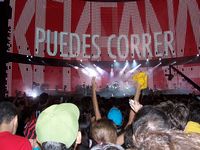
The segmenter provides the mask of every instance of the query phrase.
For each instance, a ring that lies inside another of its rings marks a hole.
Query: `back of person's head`
[[[44,92],[40,94],[39,99],[39,104],[42,105],[46,104],[48,101],[49,95],[46,93]]]
[[[136,122],[136,121],[149,113],[151,113],[155,111],[155,107],[151,105],[145,105],[147,106],[143,106],[136,114],[134,118],[134,122]]]
[[[190,111],[189,117],[189,121],[191,121],[196,122],[200,124],[200,107],[195,109]]]
[[[153,106],[149,105],[145,106],[143,106],[136,114],[134,119],[134,123],[138,121],[138,120],[142,120],[146,121],[150,123],[153,122],[157,123],[157,125],[162,125],[163,127],[161,128],[169,128],[171,124],[170,125],[169,117],[162,111]]]
[[[53,105],[45,109],[39,116],[36,123],[36,133],[38,141],[42,146],[43,150],[62,150],[69,149],[75,142],[77,138],[78,134],[79,125],[78,120],[80,115],[79,110],[77,106],[71,103],[62,103],[64,104]]]
[[[116,107],[112,107],[109,111],[107,115],[107,118],[113,121],[115,124],[116,125],[120,127],[121,126],[123,121],[123,117],[121,112],[120,109],[119,109]]]
[[[17,109],[13,103],[4,101],[5,102],[0,102],[0,124],[4,123],[8,123],[6,124],[10,123],[13,118],[17,116],[18,112],[17,114]]]
[[[131,125],[127,126],[127,128],[125,129],[124,138],[124,145],[126,149],[132,148],[136,147],[134,145],[132,136],[133,136],[132,126]]]
[[[98,120],[92,124],[91,129],[91,134],[93,139],[98,143],[114,143],[115,145],[117,138],[117,131],[116,127],[112,121],[107,119],[102,119]]]
[[[162,102],[155,106],[156,108],[162,111],[168,115],[172,112],[174,107],[174,103],[173,102],[168,100],[169,101]]]
[[[90,140],[89,136],[90,132],[90,128],[91,120],[90,121],[91,117],[90,119],[91,115],[90,114],[86,112],[82,112],[79,119],[79,128],[81,132],[81,144],[78,145],[78,149],[85,150],[83,149],[87,149],[91,146],[90,144]]]
[[[143,115],[136,120],[132,125],[133,136],[133,140],[134,144],[137,143],[138,137],[139,137],[143,134],[145,134],[150,131],[162,131],[168,129],[172,128],[171,127],[169,120],[166,114],[163,112],[153,107],[150,107],[148,108],[149,112],[146,112],[146,108],[144,107],[139,110],[138,113],[143,114]],[[145,113],[142,112],[144,111]]]
[[[138,149],[141,150],[141,149],[148,150],[192,150],[199,150],[200,148],[200,135],[198,134],[187,134],[180,131],[179,132],[174,130],[168,131],[155,131],[149,132],[140,136],[143,136],[139,138],[141,140],[138,140]]]
[[[173,128],[176,129],[180,130],[184,130],[185,127],[188,121],[189,113],[189,109],[182,103],[176,103],[174,106],[174,108],[172,112],[170,113],[169,117]]]
[[[48,142],[41,143],[43,144],[41,145],[43,149],[44,150],[70,150],[68,149],[67,149],[65,144],[57,142],[48,141]]]
[[[104,144],[99,144],[91,148],[91,150],[124,150],[121,146],[116,144],[111,143],[108,143]]]

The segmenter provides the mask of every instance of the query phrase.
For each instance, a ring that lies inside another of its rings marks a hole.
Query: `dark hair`
[[[141,141],[138,141],[139,148],[137,149],[153,150],[151,149],[158,150],[156,149],[163,150],[169,149],[176,150],[191,150],[191,149],[195,150],[200,149],[200,136],[199,134],[195,134],[193,133],[187,134],[183,132],[179,131],[169,130],[170,131],[159,132],[155,131],[147,133],[142,135],[144,137],[140,137]]]
[[[89,139],[90,140],[89,136],[90,132],[90,115],[87,113],[81,113],[80,117],[79,118],[79,129],[81,132],[81,142],[78,146],[78,149],[88,149],[90,145]]]
[[[2,122],[9,123],[10,123],[11,119],[12,120],[17,114],[18,116],[17,109],[13,103],[4,101],[5,102],[0,102],[0,124],[4,123]]]
[[[133,139],[133,142],[137,148],[137,140],[141,140],[137,137],[139,137],[143,134],[145,134],[150,131],[162,131],[168,129],[172,128],[171,127],[169,120],[166,114],[163,112],[153,107],[151,107],[149,106],[148,108],[144,107],[139,110],[138,113],[143,115],[139,115],[142,116],[136,120],[132,125],[132,129],[135,139]],[[147,109],[148,111],[148,112],[146,111]]]
[[[188,121],[189,113],[189,109],[182,103],[176,103],[174,106],[174,108],[172,112],[171,113],[170,115],[169,113],[169,117],[174,129],[183,130],[184,130],[185,127]]]
[[[134,146],[133,140],[132,136],[133,136],[132,126],[130,125],[128,126],[127,127],[124,134],[124,147],[127,149],[135,147]]]
[[[173,102],[168,100],[169,101],[162,102],[154,107],[156,107],[156,108],[162,111],[168,115],[169,117],[169,114],[173,111],[174,107],[174,103]]]
[[[107,144],[99,144],[91,148],[91,150],[124,150],[123,147],[120,146],[120,145],[109,143],[105,143]]]
[[[42,144],[42,150],[68,150],[64,144],[62,143],[56,142],[48,141],[43,143]]]
[[[191,121],[195,122],[200,123],[200,108],[198,108],[196,109],[191,111],[189,115],[189,121]]]

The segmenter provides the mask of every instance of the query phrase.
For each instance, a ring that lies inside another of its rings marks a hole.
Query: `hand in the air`
[[[129,99],[129,104],[133,111],[136,113],[144,106],[142,105],[137,101],[132,100],[134,99]]]

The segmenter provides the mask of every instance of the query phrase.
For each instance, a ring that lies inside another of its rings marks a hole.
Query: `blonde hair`
[[[115,145],[117,138],[117,129],[113,122],[111,120],[105,119],[101,119],[99,120],[98,120],[92,124],[91,130],[92,138],[98,143],[114,143]]]

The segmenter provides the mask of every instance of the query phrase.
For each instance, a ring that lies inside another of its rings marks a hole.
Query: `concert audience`
[[[85,150],[90,149],[96,150],[97,149],[133,149],[137,150],[142,149],[146,150],[155,149],[159,149],[163,150],[168,149],[173,150],[186,149],[200,149],[200,119],[199,115],[200,111],[200,101],[193,95],[167,95],[152,93],[149,95],[143,95],[137,83],[136,93],[134,97],[117,98],[113,97],[109,99],[106,99],[96,95],[96,84],[94,78],[92,81],[92,97],[88,96],[81,99],[76,97],[67,97],[62,96],[62,101],[60,101],[60,97],[49,96],[45,94],[34,100],[28,97],[9,98],[7,101],[13,102],[18,108],[22,117],[20,118],[21,125],[19,134],[17,135],[24,136],[31,141],[32,148],[37,148],[41,145],[40,150],[54,150],[58,147],[58,150],[73,149]],[[63,115],[68,116],[72,113],[70,112],[76,113],[71,122],[76,122],[76,125],[70,123],[70,119],[67,116],[65,119],[61,119]],[[68,103],[74,103],[72,110],[68,107],[63,105],[68,105]],[[77,138],[80,140],[75,140],[78,134],[80,130],[82,134],[82,138]],[[24,137],[19,137],[26,141],[25,143],[30,147],[30,143]],[[2,133],[2,122],[0,122],[0,138]],[[34,129],[36,120],[37,120],[36,129],[36,133]],[[68,112],[65,112],[64,108],[72,111]],[[60,118],[55,113],[62,114]],[[0,139],[0,147],[2,147],[2,140]],[[36,134],[39,143],[36,143]],[[40,101],[43,96],[45,100]],[[72,130],[76,130],[75,132],[71,133]],[[8,109],[7,111],[13,111]]]

